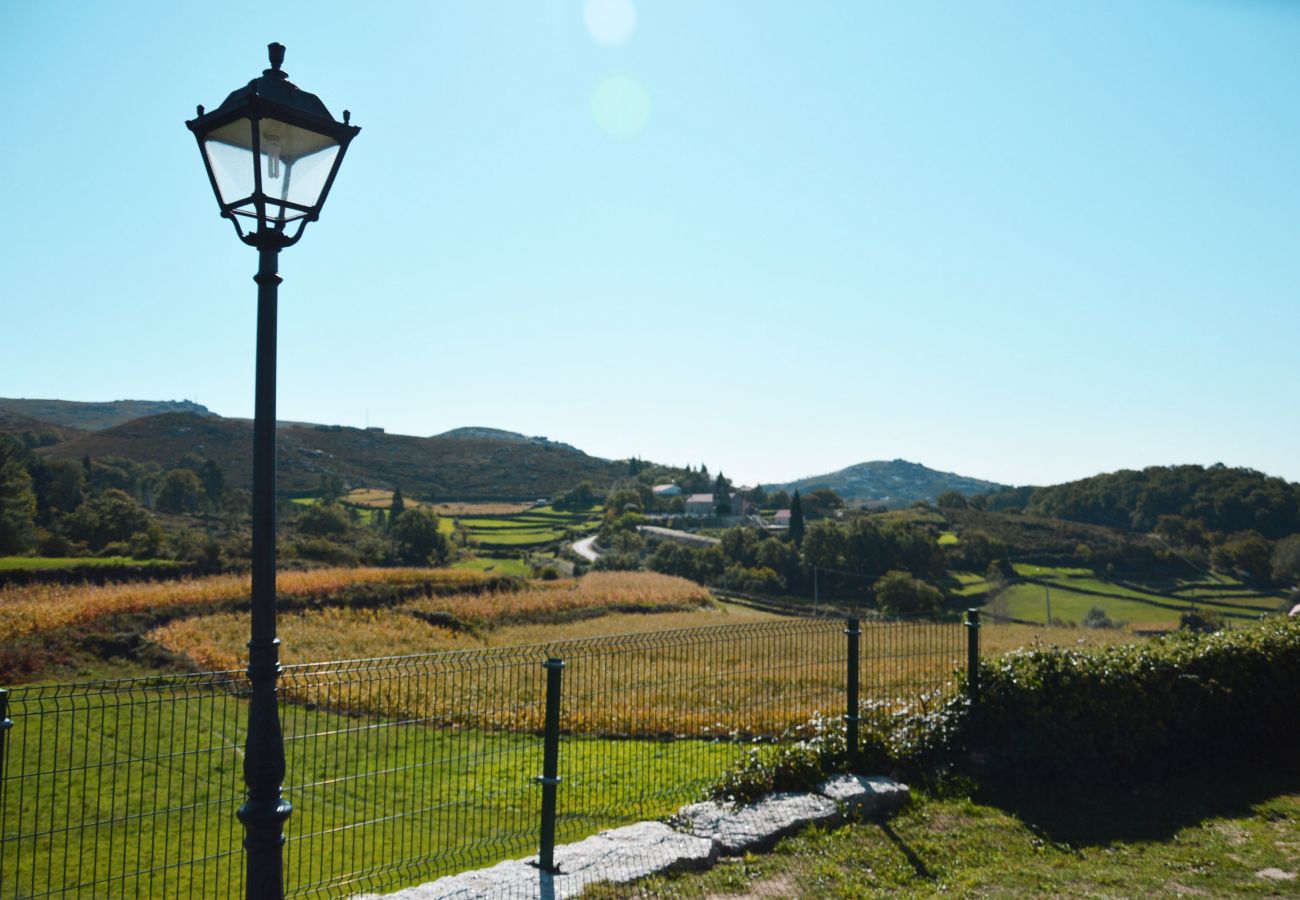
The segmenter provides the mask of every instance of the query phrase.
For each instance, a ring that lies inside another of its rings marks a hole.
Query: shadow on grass
[[[918,877],[927,880],[933,880],[933,875],[923,860],[897,833],[891,826],[888,821],[879,822],[879,828],[886,838],[894,844],[904,856]]]
[[[1191,776],[1179,776],[1140,785],[1113,786],[1102,782],[1060,789],[1033,783],[1014,785],[983,784],[976,792],[973,799],[1000,808],[1018,818],[1046,840],[1076,848],[1122,842],[1166,840],[1180,830],[1211,818],[1247,815],[1258,805],[1282,794],[1300,793],[1300,756],[1265,764],[1237,764],[1226,759],[1222,769]]]

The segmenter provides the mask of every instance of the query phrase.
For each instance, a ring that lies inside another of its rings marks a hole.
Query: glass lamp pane
[[[213,131],[204,137],[203,147],[223,203],[229,205],[250,196],[254,190],[254,163],[251,147],[252,126],[250,119],[244,118],[235,121]]]
[[[260,163],[262,171],[262,187],[269,200],[280,199],[305,207],[315,207],[339,152],[339,144],[332,138],[270,118],[260,121]],[[307,213],[289,207],[267,205],[268,218],[291,221]]]

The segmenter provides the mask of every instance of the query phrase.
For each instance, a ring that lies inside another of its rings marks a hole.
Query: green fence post
[[[543,665],[547,672],[543,773],[537,780],[542,786],[541,825],[538,868],[548,872],[555,872],[554,858],[557,787],[561,780],[558,776],[559,731],[561,688],[561,675],[565,664],[560,658],[547,658]]]
[[[967,680],[968,697],[972,707],[978,703],[979,697],[979,660],[980,656],[979,645],[980,613],[978,609],[972,608],[967,610],[965,625],[967,629],[968,641]]]
[[[849,618],[844,632],[847,637],[847,712],[845,716],[846,727],[846,752],[850,765],[855,763],[858,755],[859,733],[859,659],[861,630],[859,620],[855,618]]]

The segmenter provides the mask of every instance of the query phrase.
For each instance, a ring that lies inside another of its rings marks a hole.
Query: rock
[[[707,868],[717,860],[717,847],[709,840],[678,832],[659,822],[642,822],[627,827],[606,831],[573,844],[556,847],[554,859],[559,873],[542,872],[531,864],[535,859],[509,860],[488,868],[446,877],[427,884],[386,895],[387,900],[433,900],[437,898],[477,898],[481,897],[556,898],[576,897],[587,887],[599,881],[622,883],[673,870]],[[368,895],[357,900],[372,900],[379,895]]]
[[[910,787],[884,776],[838,775],[824,782],[818,789],[820,794],[844,805],[846,812],[855,816],[869,817],[892,813],[904,805],[910,798]]]
[[[1297,879],[1297,873],[1293,872],[1289,872],[1276,868],[1271,867],[1259,871],[1255,873],[1257,878],[1275,881],[1293,881]]]
[[[776,793],[768,796],[751,805],[738,808],[714,802],[697,803],[680,809],[678,816],[691,834],[712,840],[722,854],[735,855],[750,850],[760,850],[769,847],[781,838],[809,824],[833,824],[843,817],[838,802],[818,794],[806,793]]]

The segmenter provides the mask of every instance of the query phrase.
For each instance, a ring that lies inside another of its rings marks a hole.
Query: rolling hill
[[[379,430],[282,422],[278,429],[278,488],[285,493],[302,493],[316,490],[323,475],[336,475],[353,486],[400,486],[406,495],[425,499],[492,500],[538,499],[569,488],[585,478],[602,487],[627,470],[623,464],[596,458],[562,444],[484,428],[430,437],[389,434]],[[188,453],[220,463],[231,486],[251,488],[252,421],[186,412],[171,412],[142,418],[99,431],[87,432],[39,451],[52,457],[70,459],[116,457],[173,467]]]
[[[934,501],[940,494],[953,490],[969,495],[1001,490],[1004,486],[992,482],[934,470],[920,464],[897,459],[892,461],[874,461],[857,464],[831,473],[808,477],[784,484],[765,486],[768,490],[800,491],[805,494],[816,489],[829,488],[849,503],[878,503],[899,507],[921,500]]]
[[[143,417],[168,413],[190,413],[202,416],[216,415],[203,406],[189,401],[168,401],[122,400],[99,402],[85,402],[42,399],[24,399],[0,398],[0,417],[6,414],[58,426],[85,431],[95,431],[113,427]]]

